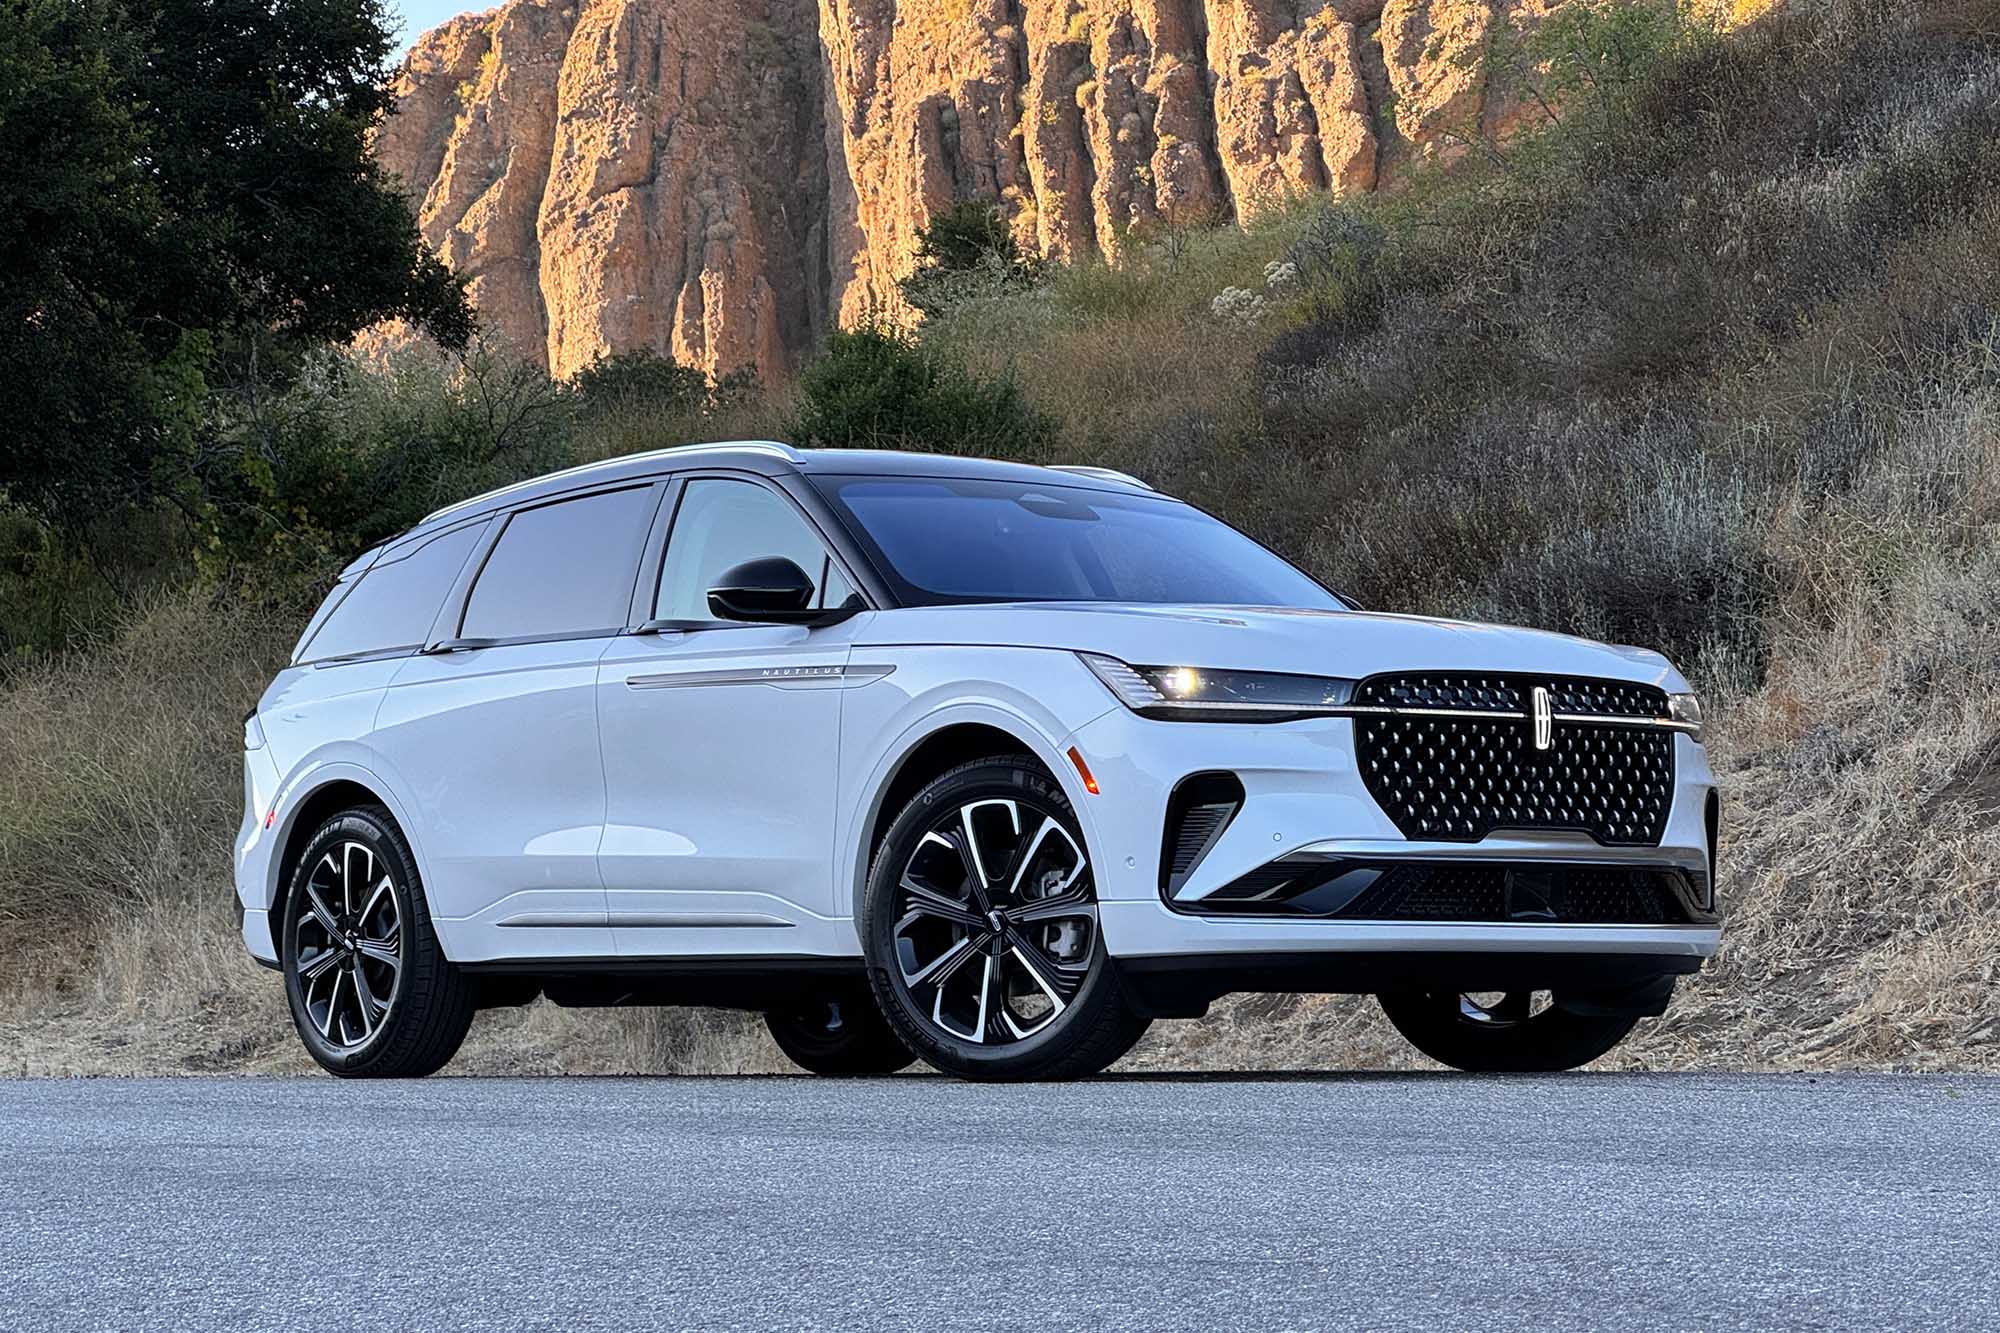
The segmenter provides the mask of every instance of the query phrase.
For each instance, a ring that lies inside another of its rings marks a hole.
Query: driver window
[[[818,536],[787,501],[759,484],[728,479],[697,479],[686,486],[673,523],[653,615],[658,620],[712,621],[706,594],[729,568],[750,560],[775,556],[790,559],[812,580],[816,590],[813,606],[835,608],[844,605],[854,590],[831,560]]]

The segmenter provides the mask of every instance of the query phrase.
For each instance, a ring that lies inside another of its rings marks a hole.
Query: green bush
[[[829,447],[908,449],[960,454],[981,454],[1032,459],[1042,454],[1055,432],[1054,422],[1029,404],[1011,375],[983,381],[940,352],[925,347],[908,334],[880,327],[832,333],[822,354],[804,369],[799,379],[793,433],[800,443]]]
[[[1033,286],[1043,275],[1041,260],[1021,253],[1008,224],[997,207],[985,201],[962,200],[935,216],[919,233],[915,270],[899,283],[899,290],[912,307],[927,315],[937,315],[973,299]]]
[[[746,368],[726,374],[712,384],[703,373],[648,350],[599,358],[566,382],[578,461],[686,444],[713,436],[716,425],[733,425],[738,418],[754,414],[763,393],[754,371]]]
[[[665,414],[680,414],[698,410],[706,404],[710,392],[706,375],[653,352],[639,351],[598,358],[568,381],[582,415],[592,417],[637,410]]]

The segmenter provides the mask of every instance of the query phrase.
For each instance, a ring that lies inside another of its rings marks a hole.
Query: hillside
[[[537,369],[474,356],[449,368],[324,363],[269,407],[270,456],[316,483],[317,520],[352,544],[387,518],[514,474],[686,439],[778,435],[822,443],[917,446],[1122,467],[1207,505],[1371,606],[1532,624],[1662,648],[1705,693],[1726,801],[1720,893],[1728,919],[1722,956],[1606,1063],[1625,1068],[2000,1069],[2000,551],[2000,2],[1827,0],[1721,35],[1699,25],[1658,25],[1614,60],[1589,26],[1515,86],[1566,90],[1560,113],[1438,165],[1412,161],[1392,190],[1271,207],[1242,226],[1179,226],[1064,265],[971,266],[953,277],[915,339],[878,331],[832,335],[794,381],[712,391],[664,362],[617,362],[560,387]],[[18,670],[0,685],[0,1013],[0,1072],[302,1069],[275,980],[246,962],[230,934],[228,864],[241,801],[237,719],[287,650],[303,613],[275,573],[247,585],[205,582],[158,601],[70,654]],[[751,1019],[714,1014],[570,1012],[539,1006],[482,1017],[460,1071],[780,1070],[782,1062]],[[1152,1068],[1400,1068],[1417,1063],[1363,1000],[1269,996],[1225,1003],[1206,1021],[1159,1025],[1129,1063]]]
[[[993,200],[1024,247],[1059,263],[1113,254],[1160,225],[1252,218],[1303,194],[1367,192],[1418,156],[1448,154],[1505,129],[1521,114],[1520,97],[1491,89],[1483,61],[1497,16],[1528,25],[1562,0],[823,0],[512,0],[498,9],[455,19],[417,40],[395,87],[401,110],[379,136],[378,157],[407,183],[426,239],[470,282],[478,309],[507,345],[566,377],[602,353],[652,350],[716,374],[750,367],[766,377],[793,368],[831,325],[902,307],[896,283],[912,269],[922,227],[957,199]]]

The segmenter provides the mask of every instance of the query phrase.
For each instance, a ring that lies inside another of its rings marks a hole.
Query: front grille
[[[1687,917],[1661,872],[1600,867],[1537,869],[1436,863],[1397,867],[1335,915],[1347,919],[1370,920],[1547,922],[1565,924],[1653,924],[1685,922]]]
[[[1685,924],[1704,916],[1705,885],[1688,872],[1658,868],[1503,862],[1307,860],[1278,860],[1259,867],[1203,898],[1184,905],[1184,909],[1202,914],[1304,916],[1356,921],[1479,922],[1534,924]]]
[[[1407,673],[1369,678],[1356,688],[1355,704],[1417,711],[1364,715],[1355,720],[1357,758],[1369,792],[1406,838],[1473,843],[1501,829],[1581,831],[1605,845],[1657,846],[1664,833],[1674,788],[1674,731],[1642,723],[1668,717],[1666,693],[1657,687],[1618,681],[1513,674]],[[1535,749],[1530,705],[1537,686],[1547,691],[1552,713],[1589,717],[1590,721],[1555,721],[1548,750]]]

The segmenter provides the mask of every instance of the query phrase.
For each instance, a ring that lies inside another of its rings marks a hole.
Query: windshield
[[[1193,507],[1171,499],[1060,485],[965,479],[821,476],[814,483],[848,521],[907,604],[1068,600],[1343,609],[1343,604],[1323,587],[1251,539]]]

